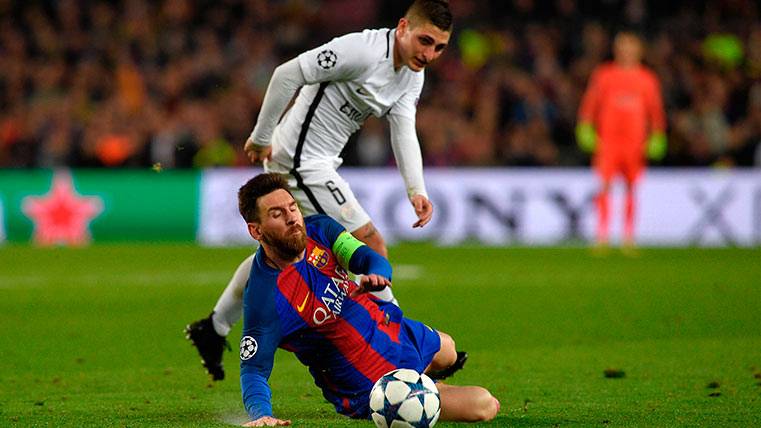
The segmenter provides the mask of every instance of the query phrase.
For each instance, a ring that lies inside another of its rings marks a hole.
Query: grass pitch
[[[638,258],[627,258],[616,252],[598,258],[585,249],[436,248],[425,245],[401,245],[390,250],[396,268],[395,291],[407,315],[449,333],[471,357],[465,369],[453,378],[452,383],[486,385],[502,402],[502,411],[488,426],[502,427],[631,426],[761,426],[761,253],[756,249],[644,249]],[[0,247],[0,426],[229,426],[246,420],[240,397],[236,345],[241,333],[239,325],[230,336],[234,351],[225,354],[226,380],[212,384],[201,368],[196,353],[181,333],[186,323],[208,314],[237,264],[248,254],[249,249],[210,249],[178,245],[100,245],[84,249],[40,249],[18,246]],[[294,357],[279,350],[271,380],[275,413],[303,427],[371,427],[370,421],[351,421],[335,414]]]

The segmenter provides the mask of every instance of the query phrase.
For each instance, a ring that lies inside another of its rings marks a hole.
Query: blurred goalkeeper
[[[597,234],[597,245],[607,245],[609,240],[609,197],[612,180],[619,174],[625,179],[626,191],[624,214],[624,247],[634,246],[634,229],[636,205],[635,192],[636,183],[646,165],[645,156],[658,162],[666,153],[665,117],[658,79],[653,72],[641,64],[643,46],[638,36],[630,32],[619,32],[614,39],[614,61],[598,66],[593,73],[581,104],[576,131],[577,142],[582,149],[594,154],[593,165],[603,183],[596,200],[598,213]]]
[[[423,227],[432,219],[433,207],[428,198],[423,177],[423,163],[415,125],[416,106],[424,83],[424,68],[438,58],[447,47],[452,29],[452,17],[447,0],[415,0],[394,29],[385,28],[348,34],[301,54],[277,67],[271,78],[256,125],[244,148],[252,163],[263,163],[265,171],[281,173],[287,177],[290,190],[305,214],[329,214],[353,235],[381,255],[388,256],[385,241],[337,169],[342,161],[339,155],[352,134],[356,132],[370,115],[388,118],[393,153],[406,186],[407,194],[418,220],[412,226]],[[215,380],[223,379],[222,355],[225,339],[231,327],[241,317],[241,299],[252,261],[250,256],[240,265],[208,318],[194,322],[185,329],[188,337],[198,349],[205,367]],[[396,303],[391,289],[375,292],[376,297]],[[293,106],[286,111],[288,104],[298,91]]]
[[[353,418],[369,418],[369,393],[374,383],[387,372],[397,368],[407,368],[422,372],[442,370],[456,364],[457,356],[452,338],[421,323],[404,317],[398,306],[368,295],[368,291],[386,288],[391,285],[391,267],[387,260],[347,232],[339,223],[324,214],[303,217],[286,181],[281,175],[270,173],[256,176],[239,189],[239,211],[246,222],[250,235],[261,244],[254,257],[243,299],[244,324],[240,348],[242,398],[251,420],[244,426],[272,426],[289,425],[290,421],[274,417],[268,380],[274,363],[274,353],[278,347],[294,353],[302,364],[306,365],[325,398],[334,405],[337,412]],[[442,420],[481,421],[493,419],[499,409],[499,401],[482,387],[439,384]],[[364,274],[359,284],[349,279],[348,271]]]

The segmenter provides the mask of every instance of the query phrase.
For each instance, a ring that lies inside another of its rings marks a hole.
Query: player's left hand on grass
[[[429,199],[425,195],[416,194],[411,197],[411,202],[413,206],[418,219],[413,225],[413,228],[422,227],[428,223],[431,220],[433,212],[433,206]]]
[[[391,282],[388,278],[375,274],[369,274],[361,276],[358,286],[350,295],[350,297],[355,297],[363,293],[383,290],[387,286],[391,287]]]
[[[247,427],[252,427],[275,426],[287,426],[291,425],[291,420],[282,420],[269,416],[264,416],[260,418],[243,424],[242,426]]]
[[[658,161],[662,160],[665,156],[667,151],[667,142],[666,137],[664,133],[660,131],[657,131],[652,133],[648,140],[647,145],[647,154],[649,158],[653,160]]]

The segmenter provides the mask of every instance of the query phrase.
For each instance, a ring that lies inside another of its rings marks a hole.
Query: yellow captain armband
[[[356,250],[365,244],[346,231],[344,231],[339,234],[332,247],[332,251],[341,265],[348,270],[350,260]]]

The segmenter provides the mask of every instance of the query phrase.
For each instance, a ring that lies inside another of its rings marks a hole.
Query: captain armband
[[[332,247],[332,250],[339,262],[343,267],[348,269],[349,263],[354,252],[359,248],[365,244],[357,239],[349,233],[344,231],[339,234]]]

